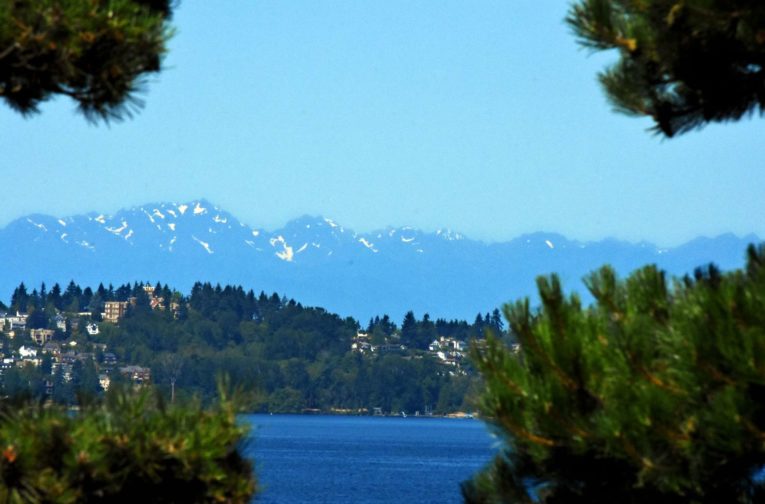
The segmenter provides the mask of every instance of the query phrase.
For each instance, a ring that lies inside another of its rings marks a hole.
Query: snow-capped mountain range
[[[31,288],[43,282],[67,284],[72,279],[82,285],[97,286],[98,282],[118,284],[136,281],[160,281],[187,292],[195,280],[239,284],[250,290],[282,293],[303,303],[365,320],[374,315],[386,313],[399,320],[411,308],[418,316],[470,318],[522,296],[533,295],[536,275],[558,272],[568,289],[584,292],[580,279],[588,272],[608,262],[624,274],[647,263],[656,263],[677,276],[711,261],[726,269],[742,266],[746,244],[760,241],[756,235],[741,237],[728,234],[713,238],[700,238],[668,250],[644,242],[636,244],[609,239],[596,242],[578,242],[553,233],[531,233],[505,243],[485,244],[444,228],[430,233],[408,227],[386,229],[370,233],[357,233],[328,218],[303,216],[288,223],[284,228],[274,231],[251,228],[227,212],[205,200],[191,202],[147,204],[108,215],[94,213],[63,218],[35,214],[19,218],[0,231],[0,298],[7,302],[14,287],[22,281]]]

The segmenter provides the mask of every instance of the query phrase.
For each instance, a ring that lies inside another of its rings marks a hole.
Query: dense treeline
[[[419,321],[412,312],[407,313],[400,328],[386,315],[372,319],[366,328],[373,344],[387,347],[385,351],[361,353],[351,351],[351,345],[361,327],[354,318],[341,318],[321,308],[309,307],[276,294],[256,293],[237,287],[196,283],[187,297],[158,282],[147,294],[147,285],[136,283],[117,287],[100,285],[94,290],[72,282],[64,289],[55,284],[49,291],[44,284],[30,292],[22,283],[13,293],[9,312],[28,312],[28,328],[47,327],[56,330],[55,339],[62,342],[77,341],[81,350],[95,346],[96,362],[76,362],[70,382],[53,372],[54,387],[50,388],[50,358],[44,354],[39,367],[5,370],[4,377],[5,394],[17,393],[26,387],[36,396],[53,395],[56,400],[71,403],[79,392],[98,394],[98,374],[94,368],[105,351],[114,354],[120,363],[150,367],[154,384],[169,394],[171,385],[179,396],[215,397],[217,376],[225,374],[248,394],[248,408],[255,411],[292,412],[308,410],[372,411],[374,407],[386,412],[447,412],[472,408],[465,400],[475,380],[466,365],[447,366],[427,350],[430,343],[442,336],[463,341],[481,337],[487,330],[502,333],[500,312],[479,314],[472,325],[464,321],[431,320],[427,313]],[[101,323],[99,334],[92,335],[83,330],[84,322],[100,321],[105,302],[130,300],[126,314],[117,324]],[[62,314],[68,316],[66,331],[57,327],[54,319]],[[5,340],[5,351],[19,347],[25,339]],[[81,321],[69,328],[76,313]],[[118,381],[122,378],[115,372],[111,378]]]

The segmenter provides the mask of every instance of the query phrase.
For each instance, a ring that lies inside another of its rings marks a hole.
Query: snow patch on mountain
[[[545,240],[546,245],[551,249],[554,249],[555,247],[553,243],[549,240]]]
[[[182,204],[177,207],[181,215],[184,215],[187,209],[188,209],[188,205],[184,204]]]
[[[128,226],[127,221],[123,220],[120,227],[119,228],[111,227],[106,227],[106,230],[111,232],[116,235],[120,235],[122,231],[124,231]]]
[[[128,232],[124,237],[125,240],[127,240],[131,237],[133,236],[134,232],[132,229],[128,231]]]
[[[216,215],[213,219],[214,222],[224,224],[228,222],[228,219],[226,218],[221,217],[220,215]]]
[[[154,209],[153,211],[153,215],[162,219],[165,219],[165,215],[161,213],[158,209]]]
[[[166,210],[168,214],[172,215],[175,218],[177,218],[177,215],[174,210],[169,209],[167,210]]]
[[[94,246],[87,241],[84,240],[82,241],[75,242],[79,245],[83,247],[91,250],[95,250],[95,246]]]
[[[168,227],[173,231],[177,230],[176,229],[176,223],[168,223]]]
[[[196,215],[201,215],[207,213],[207,209],[201,206],[202,205],[198,202],[197,202],[194,209],[193,210],[193,214]]]
[[[415,240],[415,237],[403,237],[402,235],[401,240],[401,241],[405,243],[409,243]]]
[[[68,243],[68,240],[67,242],[66,238],[68,235],[68,233],[62,233],[60,237],[60,239],[66,243]]]
[[[28,222],[34,226],[47,232],[47,228],[42,224],[37,223],[28,218],[27,217],[27,222]]]
[[[67,225],[65,221],[62,219],[58,219],[58,221],[60,225],[65,227]]]
[[[371,251],[375,253],[379,252],[380,251],[373,246],[375,245],[371,243],[363,237],[358,240],[358,241],[363,244],[366,248],[370,249]]]
[[[296,253],[300,253],[306,250],[309,244],[305,243],[296,251]]]
[[[193,239],[203,247],[208,253],[209,254],[213,254],[213,252],[209,244],[209,243],[203,241],[197,238],[193,235],[192,234],[192,239]]]
[[[259,236],[260,232],[261,231],[255,230],[253,230],[252,233],[253,237],[255,237]]]
[[[94,219],[96,221],[104,225],[106,220],[104,215],[100,214],[99,216]]]
[[[278,243],[282,248],[282,250],[275,252],[276,256],[285,261],[290,262],[293,260],[294,254],[293,248],[288,245],[283,237],[284,236],[279,235],[278,237],[270,239],[269,241],[272,247],[276,247]]]

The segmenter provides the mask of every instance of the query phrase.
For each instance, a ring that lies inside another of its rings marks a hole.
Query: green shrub
[[[493,463],[462,488],[468,502],[619,503],[744,503],[765,502],[763,470],[765,466],[765,247],[749,247],[747,268],[723,274],[712,266],[669,286],[662,271],[649,265],[621,282],[607,266],[589,277],[587,284],[597,303],[584,308],[576,296],[565,297],[556,277],[538,279],[542,309],[530,310],[528,299],[505,307],[511,333],[521,345],[518,356],[497,339],[489,339],[485,347],[474,349],[474,358],[486,383],[480,406],[504,444]]]
[[[119,393],[102,404],[85,406],[75,414],[57,406],[42,406],[28,403],[20,407],[6,405],[0,417],[0,502],[89,503],[103,502],[180,503],[219,502],[248,503],[256,488],[251,465],[240,450],[247,428],[237,423],[232,403],[224,399],[208,410],[196,405],[166,407],[147,393],[137,394]]]

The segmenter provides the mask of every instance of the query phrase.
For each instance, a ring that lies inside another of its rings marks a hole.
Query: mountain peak
[[[535,276],[559,271],[566,287],[587,294],[579,279],[607,262],[623,274],[651,262],[674,274],[684,274],[712,260],[723,269],[742,266],[746,244],[759,240],[753,234],[743,239],[730,234],[714,238],[694,240],[678,247],[661,249],[646,242],[636,244],[610,239],[593,242],[578,242],[556,233],[530,233],[506,242],[488,244],[470,239],[446,227],[429,233],[411,226],[391,227],[370,233],[357,233],[331,218],[313,215],[302,216],[273,231],[251,228],[204,198],[180,203],[152,203],[118,211],[113,216],[95,212],[62,218],[36,214],[22,217],[0,230],[0,256],[5,272],[0,278],[0,295],[9,292],[23,280],[28,286],[43,281],[65,283],[72,279],[88,284],[130,282],[152,277],[185,290],[197,281],[240,283],[256,289],[287,294],[303,302],[363,318],[387,312],[395,317],[409,310],[447,317],[470,317],[516,298],[535,294]]]

